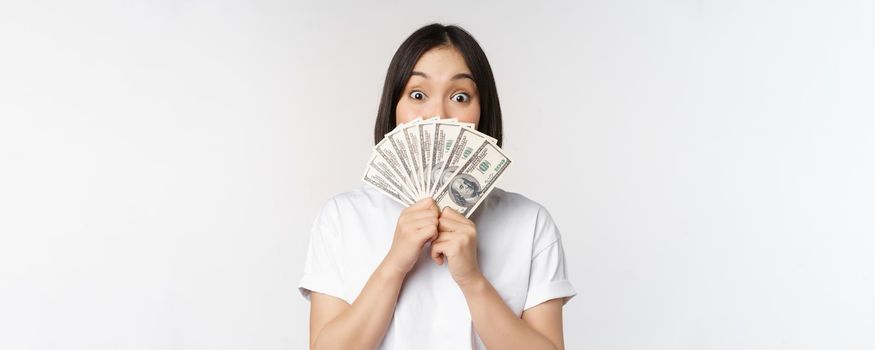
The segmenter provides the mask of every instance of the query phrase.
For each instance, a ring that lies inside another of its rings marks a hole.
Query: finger
[[[441,243],[433,243],[431,247],[430,256],[438,265],[442,265],[444,261],[445,255],[443,253],[447,246],[446,241]]]
[[[432,244],[436,244],[440,243],[449,242],[455,240],[460,239],[462,234],[458,232],[450,231],[441,231],[439,230]]]
[[[420,229],[426,227],[433,227],[437,228],[439,224],[439,218],[427,216],[416,220],[412,220],[407,224],[411,227],[415,229]]]
[[[430,236],[429,242],[432,244],[434,244],[441,239],[441,234],[442,234],[439,229],[435,225],[435,233],[431,238]]]
[[[449,219],[461,222],[469,222],[470,220],[463,215],[452,208],[450,207],[444,207],[444,208],[441,212],[441,217],[445,217]]]
[[[446,231],[462,231],[467,229],[468,225],[465,223],[441,217],[438,221],[439,222],[438,227],[441,232]]]
[[[435,218],[439,217],[434,213],[429,211],[422,210],[413,212],[407,213],[403,216],[402,221],[405,222],[411,222],[423,219],[430,218]]]
[[[440,210],[433,198],[429,197],[426,198],[427,202],[426,208],[431,212],[439,216],[440,214]]]
[[[426,208],[434,204],[434,202],[433,198],[429,197],[424,197],[424,198],[417,200],[414,204],[407,208],[405,209],[417,209]]]
[[[438,219],[433,217],[427,217],[422,219],[414,220],[405,220],[399,221],[397,228],[401,232],[414,232],[427,227],[434,227],[436,228],[439,223]]]
[[[432,226],[433,227],[425,227],[420,229],[416,231],[417,233],[418,240],[423,246],[427,241],[432,242],[438,237],[439,233],[436,227]]]

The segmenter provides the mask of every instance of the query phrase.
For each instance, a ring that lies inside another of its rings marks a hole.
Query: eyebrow
[[[474,81],[473,77],[469,74],[467,73],[458,73],[451,78],[451,80],[455,80],[464,79],[466,78],[471,80]],[[428,75],[422,72],[416,71],[412,71],[411,76],[418,75],[416,76],[421,76],[426,79],[430,79]]]

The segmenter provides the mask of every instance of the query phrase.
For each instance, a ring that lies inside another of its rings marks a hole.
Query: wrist
[[[389,263],[384,259],[377,268],[376,272],[382,279],[387,280],[394,280],[398,279],[403,280],[406,276],[407,272]]]
[[[479,292],[485,289],[489,285],[489,281],[485,277],[483,274],[479,272],[473,276],[462,281],[457,281],[458,285],[464,294],[475,293]]]

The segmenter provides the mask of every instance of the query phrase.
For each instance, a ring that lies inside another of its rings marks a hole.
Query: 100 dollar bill
[[[468,218],[495,187],[496,181],[500,178],[511,162],[509,158],[505,155],[497,145],[485,140],[480,146],[450,178],[438,191],[435,200],[440,211],[448,206]]]

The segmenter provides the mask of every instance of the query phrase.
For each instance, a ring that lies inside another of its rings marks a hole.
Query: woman
[[[311,302],[310,347],[318,349],[563,349],[562,306],[577,293],[566,277],[565,259],[558,229],[543,206],[519,194],[494,189],[469,219],[449,208],[440,212],[431,198],[423,199],[406,208],[369,186],[335,196],[325,204],[313,224],[304,275],[298,287],[301,294]],[[420,117],[439,116],[475,124],[478,130],[502,142],[501,113],[492,72],[483,50],[469,34],[459,27],[432,24],[415,31],[397,50],[388,69],[374,133],[375,144],[397,125]]]

